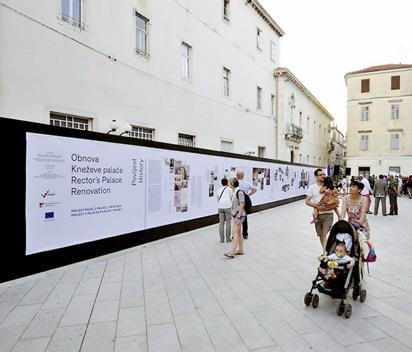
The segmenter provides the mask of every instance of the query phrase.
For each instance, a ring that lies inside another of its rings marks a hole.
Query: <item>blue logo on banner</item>
[[[45,214],[45,218],[48,219],[54,218],[54,212],[46,212]]]

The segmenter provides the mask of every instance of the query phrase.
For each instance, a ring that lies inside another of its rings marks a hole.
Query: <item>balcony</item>
[[[286,129],[285,138],[300,142],[302,140],[303,136],[303,129],[300,127],[294,124],[290,123],[288,123],[286,127]]]

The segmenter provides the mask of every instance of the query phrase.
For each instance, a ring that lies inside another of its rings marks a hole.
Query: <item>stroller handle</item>
[[[356,231],[360,229],[361,226],[360,225],[356,223],[353,223],[351,224],[352,226]]]

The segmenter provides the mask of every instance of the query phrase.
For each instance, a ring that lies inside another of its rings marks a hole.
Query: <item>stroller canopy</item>
[[[357,248],[356,234],[355,230],[347,221],[343,220],[338,220],[332,227],[327,241],[326,248],[327,253],[331,253],[334,249],[337,242],[344,242],[349,256],[353,257],[355,255]]]

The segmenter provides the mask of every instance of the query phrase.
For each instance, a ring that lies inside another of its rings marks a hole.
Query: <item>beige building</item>
[[[276,153],[276,159],[281,160],[314,165],[325,168],[329,162],[330,128],[334,118],[293,73],[288,68],[277,68],[274,73],[277,94],[276,105],[276,145],[275,149]]]
[[[412,65],[400,64],[389,64],[366,68],[361,70],[347,73],[345,77],[347,88],[347,167],[351,169],[351,175],[361,175],[398,174],[405,175],[412,174]]]
[[[346,139],[343,133],[339,130],[337,126],[332,126],[330,130],[330,138],[331,138],[329,146],[330,158],[330,164],[333,175],[341,177],[345,175],[346,162]]]

